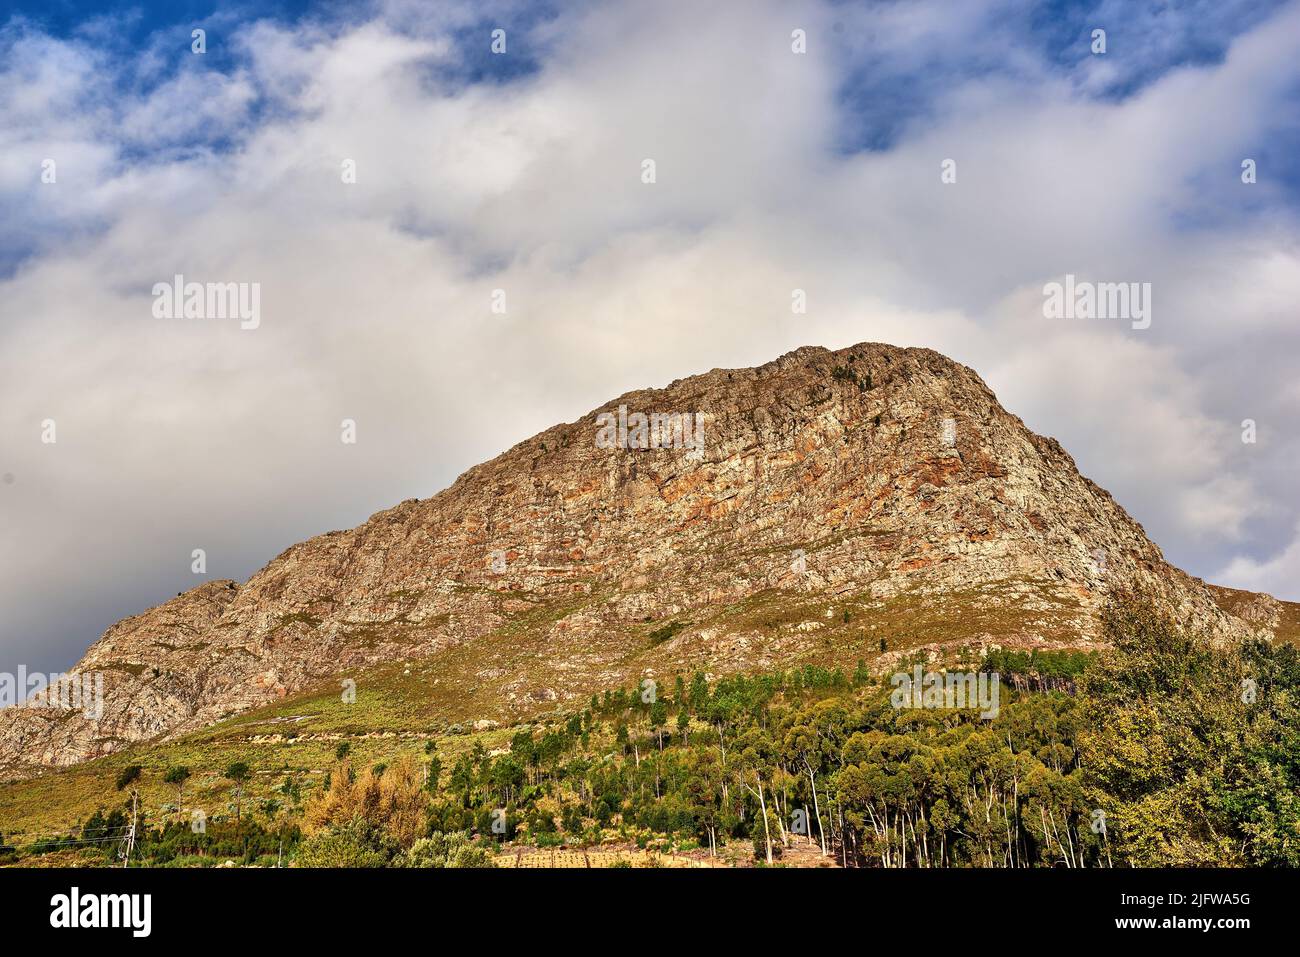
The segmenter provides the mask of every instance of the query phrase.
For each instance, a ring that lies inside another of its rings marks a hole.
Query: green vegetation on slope
[[[311,740],[250,741],[250,730],[287,727],[286,716],[264,711],[181,741],[5,788],[0,794],[0,831],[31,818],[32,802],[61,800],[49,782],[103,781],[139,765],[137,788],[150,815],[137,853],[146,863],[208,863],[226,854],[248,863],[290,860],[334,866],[479,866],[493,845],[552,847],[609,844],[720,853],[742,847],[762,864],[811,848],[815,860],[853,866],[1297,865],[1300,861],[1300,658],[1293,646],[1259,641],[1221,650],[1135,599],[1110,607],[1103,622],[1112,653],[991,651],[982,666],[1003,676],[1001,713],[984,721],[973,711],[894,708],[889,687],[862,664],[853,674],[815,665],[707,681],[703,674],[679,675],[670,687],[640,686],[604,691],[570,714],[512,728],[456,734],[445,728],[405,737],[350,734],[357,711],[327,712]],[[105,859],[103,843],[67,850],[124,824],[121,806],[96,812],[102,792],[79,797],[87,809],[78,826],[10,841],[12,858]],[[190,835],[186,810],[200,802],[214,811],[207,835]],[[400,697],[371,688],[384,707],[406,713]],[[258,771],[245,781],[231,779],[230,765],[242,761]]]

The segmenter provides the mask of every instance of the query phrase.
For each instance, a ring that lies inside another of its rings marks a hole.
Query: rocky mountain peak
[[[837,351],[806,345],[754,369],[721,369],[622,395],[574,422],[553,427],[470,470],[433,498],[403,501],[353,529],[325,534],[288,548],[246,582],[213,581],[109,629],[75,668],[105,675],[105,712],[97,723],[65,712],[26,708],[0,713],[0,763],[15,773],[81,761],[153,737],[175,735],[384,662],[419,662],[448,720],[517,718],[583,700],[594,691],[644,676],[704,668],[713,673],[816,661],[886,669],[914,656],[943,661],[969,659],[991,645],[1087,647],[1098,640],[1098,612],[1110,588],[1139,586],[1155,591],[1222,637],[1244,634],[1251,626],[1223,612],[1203,584],[1173,568],[1109,494],[1083,477],[1057,441],[1034,434],[1005,409],[975,372],[930,350],[864,343]]]

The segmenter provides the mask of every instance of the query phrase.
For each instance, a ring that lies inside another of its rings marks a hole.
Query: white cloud
[[[1258,536],[1258,522],[1296,519],[1283,462],[1297,441],[1293,395],[1253,371],[1263,361],[1294,367],[1295,220],[1237,218],[1226,231],[1187,230],[1177,215],[1199,201],[1186,184],[1215,166],[1236,189],[1235,148],[1267,132],[1287,79],[1296,79],[1294,9],[1242,39],[1224,64],[1171,75],[1122,103],[1091,101],[1025,48],[1011,48],[1012,75],[976,71],[887,150],[843,155],[843,84],[859,21],[840,8],[747,4],[745,13],[683,4],[677,16],[631,4],[573,13],[536,27],[541,68],[512,82],[467,85],[438,71],[466,58],[446,30],[472,21],[463,10],[415,29],[403,4],[387,23],[238,27],[230,45],[246,52],[232,75],[179,71],[140,95],[87,47],[32,36],[5,74],[26,90],[0,100],[0,129],[17,148],[0,165],[0,196],[37,253],[0,286],[0,430],[4,470],[0,595],[19,634],[2,651],[65,664],[111,620],[190,584],[189,550],[205,546],[213,574],[243,577],[290,542],[445,486],[458,472],[559,420],[571,420],[621,392],[720,366],[756,365],[798,345],[880,340],[933,347],[981,371],[1010,410],[1063,442],[1089,476],[1111,490],[1174,560],[1201,574],[1277,544]],[[1066,273],[1154,283],[1156,320],[1145,334],[1114,324],[1053,324],[1041,316],[1041,283]],[[149,287],[179,272],[193,279],[262,283],[262,328],[151,319]],[[931,7],[884,22],[870,43],[900,71],[927,62],[957,40]],[[1236,426],[1246,413],[1269,420],[1274,439],[1244,457]],[[154,131],[162,144],[233,137],[235,147],[138,154]],[[36,594],[86,595],[82,619],[63,618]],[[58,187],[42,187],[33,168],[47,151],[62,159]],[[811,31],[808,55],[789,52],[792,24]],[[960,164],[956,186],[939,183],[939,162],[950,155]],[[59,420],[58,446],[39,444],[39,421]],[[338,422],[357,419],[359,445],[341,446]],[[790,289],[808,290],[810,313],[790,315]],[[637,175],[644,157],[657,160],[659,182],[646,187]],[[491,289],[507,290],[508,315],[488,312]],[[357,160],[358,183],[340,182],[342,160]]]
[[[1273,558],[1262,561],[1243,556],[1235,557],[1214,579],[1227,586],[1270,593],[1276,597],[1295,599],[1297,583],[1300,579],[1300,527],[1297,528],[1290,544]]]

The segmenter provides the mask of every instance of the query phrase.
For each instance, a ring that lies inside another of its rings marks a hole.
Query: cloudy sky
[[[1086,4],[728,2],[256,4],[162,3],[119,7],[21,0],[0,33],[0,671],[65,668],[111,623],[194,586],[191,551],[207,551],[207,577],[245,578],[289,544],[446,486],[467,467],[558,421],[571,421],[619,393],[718,367],[754,366],[804,344],[836,348],[867,340],[931,347],[977,369],[1009,409],[1071,450],[1083,472],[1113,493],[1176,564],[1207,579],[1300,600],[1300,323],[1300,5],[1282,3]],[[1152,322],[1044,318],[1043,286],[1070,273],[1082,280],[1152,283]],[[154,318],[152,287],[179,274],[196,281],[260,283],[260,327],[241,330],[238,320]],[[356,445],[339,441],[343,418],[357,422]],[[806,290],[807,313],[791,312],[792,289]],[[1093,53],[1093,30],[1106,30],[1106,52]],[[206,52],[193,53],[193,29],[205,30]],[[1244,159],[1255,161],[1256,183],[1242,182]],[[1256,442],[1242,442],[1244,419],[1256,422]],[[495,289],[505,290],[505,314],[491,311]]]

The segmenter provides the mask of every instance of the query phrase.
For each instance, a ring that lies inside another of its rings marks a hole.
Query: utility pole
[[[123,868],[127,867],[134,848],[137,830],[137,820],[138,790],[132,787],[132,821],[126,837],[126,846],[123,858]]]

